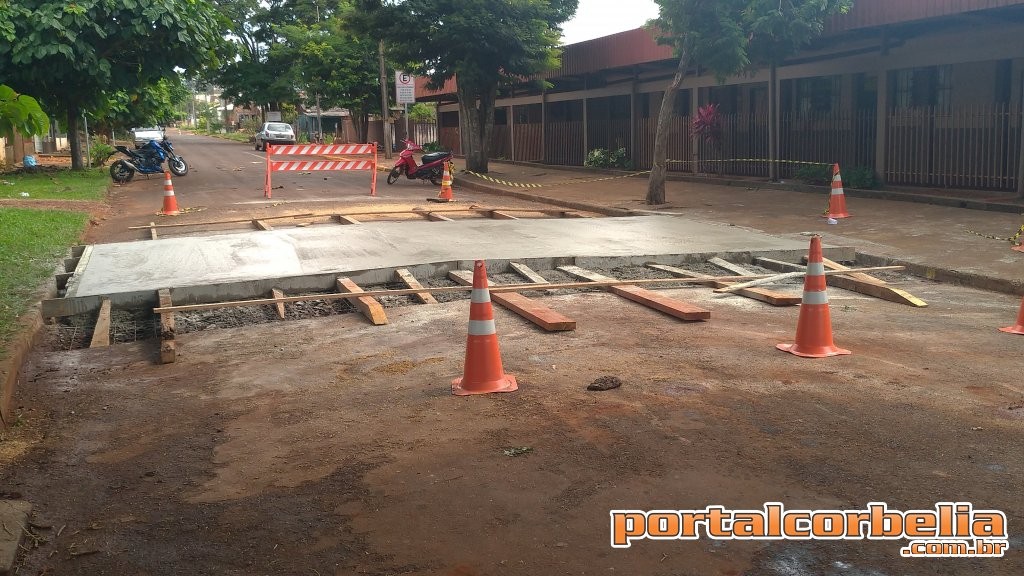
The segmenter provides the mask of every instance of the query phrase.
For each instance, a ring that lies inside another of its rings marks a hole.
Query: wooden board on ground
[[[727,261],[721,258],[715,257],[708,260],[708,263],[736,275],[748,275],[752,273],[741,266]]]
[[[502,211],[496,210],[490,210],[490,217],[494,219],[504,219],[509,220],[518,219],[517,217]]]
[[[173,363],[176,359],[176,349],[175,336],[176,334],[174,312],[160,313],[160,337],[161,341],[160,350],[160,362],[163,364]],[[169,307],[173,305],[171,298],[169,289],[163,289],[158,291],[158,297],[161,308]]]
[[[262,220],[258,219],[253,219],[252,222],[253,226],[258,230],[269,231],[274,229],[270,224]]]
[[[158,239],[158,235],[155,222],[150,222],[149,228],[151,237],[152,240],[156,240]]]
[[[659,311],[677,318],[688,321],[697,321],[710,319],[711,312],[689,303],[685,302],[633,285],[608,286],[606,290],[622,297]],[[595,282],[615,281],[614,279],[574,266],[560,266],[559,270],[576,277]]]
[[[419,281],[406,269],[400,268],[395,271],[396,276],[406,287],[416,289],[422,289],[423,287]],[[415,299],[424,304],[437,304],[436,300],[431,294],[424,292],[413,294]]]
[[[426,212],[425,215],[429,221],[453,221],[453,219],[443,215],[436,212]]]
[[[387,324],[388,320],[382,306],[374,297],[363,296],[350,298],[349,300],[372,324],[377,325]],[[337,278],[337,288],[339,292],[357,294],[365,291],[349,278]]]
[[[887,286],[879,279],[868,276],[872,281],[859,280],[851,275],[829,275],[825,277],[828,285],[867,295],[888,301],[918,307],[926,307],[927,303],[903,290]],[[766,258],[757,258],[756,262],[766,268],[783,272],[790,272],[805,271],[807,266]],[[833,266],[841,266],[837,270],[842,270],[847,268],[829,260]],[[826,267],[830,267],[827,263]]]
[[[98,315],[90,345],[90,348],[110,346],[110,322],[111,304],[109,298],[104,298]]]
[[[754,288],[740,289],[736,294],[770,304],[774,306],[791,306],[800,304],[802,300],[801,296],[787,294],[762,288]],[[672,266],[656,264],[647,264],[649,268],[666,272],[679,277],[690,278],[712,278],[712,276],[697,273]],[[712,286],[716,288],[731,286],[733,282],[715,282]]]
[[[277,314],[280,319],[285,319],[286,315],[285,305],[284,302],[277,302],[275,305],[275,309]],[[285,293],[281,290],[273,287],[272,292],[273,298],[278,299],[285,298]]]
[[[521,294],[514,292],[490,293],[492,301],[527,319],[547,331],[567,331],[576,329],[576,321],[569,318]],[[449,278],[462,285],[471,286],[473,282],[473,272],[460,270],[449,272]]]

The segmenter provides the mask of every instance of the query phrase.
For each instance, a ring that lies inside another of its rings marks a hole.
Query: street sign
[[[410,104],[415,103],[415,93],[414,76],[401,71],[396,71],[395,75],[396,93],[396,103],[401,104]]]

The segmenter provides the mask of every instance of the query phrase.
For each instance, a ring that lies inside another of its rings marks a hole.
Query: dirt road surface
[[[633,574],[649,576],[849,576],[1018,575],[1024,573],[1022,474],[1024,470],[1024,390],[1020,378],[1021,338],[995,330],[1012,322],[1020,298],[912,279],[898,285],[929,302],[928,308],[914,309],[830,288],[835,341],[854,355],[822,360],[801,359],[775,350],[775,343],[792,341],[798,312],[696,288],[663,291],[713,310],[710,322],[684,323],[603,292],[547,296],[542,301],[579,322],[577,331],[547,334],[501,309],[495,310],[505,369],[518,377],[520,391],[509,394],[453,398],[450,381],[461,374],[469,306],[465,301],[388,308],[389,325],[372,327],[356,313],[178,334],[179,361],[160,367],[154,339],[97,349],[66,350],[52,325],[30,358],[16,398],[17,421],[0,442],[0,493],[33,502],[36,516],[16,573],[72,575],[500,575]],[[804,542],[642,541],[623,551],[609,547],[609,509],[700,509],[712,505],[755,510],[771,500],[790,508],[856,509],[878,500],[898,509],[931,509],[938,501],[966,501],[1007,512],[1011,549],[1003,559],[900,559],[901,541]],[[364,173],[339,176],[323,185],[292,181],[273,203],[262,202],[260,154],[241,144],[172,135],[194,172],[174,182],[181,206],[195,208],[175,222],[367,204]],[[163,184],[156,178],[116,189],[111,213],[90,231],[91,241],[140,240],[144,235],[126,228],[155,220]],[[404,181],[387,190],[387,202],[414,204],[434,188]],[[586,385],[608,375],[624,381],[619,389],[592,393]]]

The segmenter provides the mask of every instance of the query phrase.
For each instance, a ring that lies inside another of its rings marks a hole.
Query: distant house
[[[723,116],[722,159],[756,159],[720,163],[723,173],[767,176],[769,113],[778,115],[779,159],[824,162],[871,169],[888,184],[1024,191],[1024,148],[1021,113],[1024,78],[1024,0],[857,0],[850,13],[833,18],[821,39],[778,69],[779,98],[773,110],[768,109],[768,71],[728,79],[722,86],[710,75],[691,71],[675,104],[677,114],[669,150],[670,170],[694,171],[697,159],[710,157],[712,151],[689,135],[687,125],[699,106],[716,102]],[[669,47],[657,45],[649,30],[639,29],[566,46],[558,69],[542,76],[553,86],[543,92],[526,85],[504,93],[497,103],[491,157],[581,166],[589,149],[625,147],[638,169],[650,168],[656,120],[663,92],[677,63]],[[455,81],[430,92],[421,78],[416,90],[420,100],[440,102],[438,123],[442,145],[461,151],[461,137]],[[782,176],[790,177],[799,164],[782,164]]]

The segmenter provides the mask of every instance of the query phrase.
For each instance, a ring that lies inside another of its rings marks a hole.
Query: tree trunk
[[[672,80],[664,93],[659,113],[656,131],[653,162],[649,180],[646,201],[649,205],[665,204],[665,184],[667,167],[666,163],[667,147],[670,131],[670,126],[674,113],[674,106],[675,100],[689,63],[687,54],[685,50],[680,56],[677,68]]]
[[[82,148],[78,133],[79,127],[79,108],[77,103],[69,103],[67,113],[67,132],[71,150],[72,170],[84,170],[84,165],[82,158]]]
[[[464,118],[464,125],[466,132],[464,140],[467,146],[465,153],[467,170],[487,174],[490,143],[494,120],[494,110],[497,93],[496,85],[479,94],[468,87],[460,86],[458,87],[459,97],[460,115]]]

